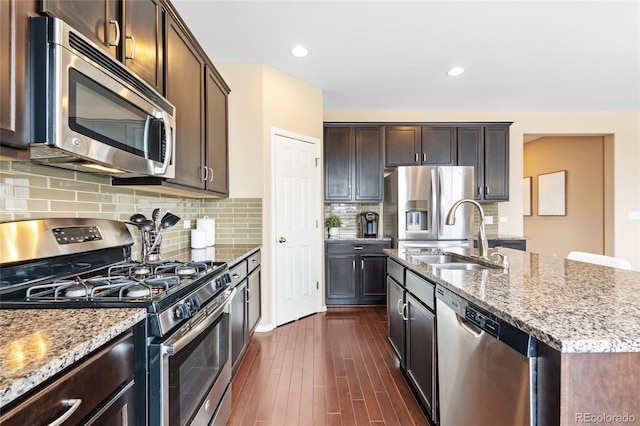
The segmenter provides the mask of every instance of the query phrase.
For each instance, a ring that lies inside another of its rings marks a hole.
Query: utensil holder
[[[162,232],[160,231],[142,231],[142,252],[143,262],[156,261],[161,260],[160,251],[161,253]]]

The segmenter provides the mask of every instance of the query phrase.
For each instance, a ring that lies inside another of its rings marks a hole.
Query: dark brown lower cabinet
[[[488,247],[491,248],[502,247],[514,249],[524,251],[526,251],[526,239],[488,239]],[[478,247],[477,240],[474,240],[474,247],[476,248]]]
[[[79,362],[66,370],[38,390],[11,406],[3,408],[0,423],[4,426],[21,425],[48,425],[63,417],[68,411],[76,407],[73,413],[63,424],[126,425],[136,425],[136,406],[134,372],[134,343],[133,332],[128,332],[110,342],[83,361]]]
[[[383,250],[390,247],[390,242],[377,240],[371,241],[353,240],[355,241],[327,242],[325,248],[325,277],[326,281],[325,296],[327,305],[384,305],[386,301],[386,261],[387,257]]]

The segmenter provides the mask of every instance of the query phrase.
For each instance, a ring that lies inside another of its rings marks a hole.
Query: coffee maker
[[[368,211],[360,214],[360,221],[361,235],[365,238],[376,238],[378,235],[378,223],[379,217],[378,213]]]

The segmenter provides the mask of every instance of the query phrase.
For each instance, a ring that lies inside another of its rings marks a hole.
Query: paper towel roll
[[[215,245],[215,219],[206,217],[196,220],[196,229],[201,229],[206,231],[206,246],[211,246]]]
[[[191,248],[197,249],[201,249],[206,247],[207,239],[207,231],[203,229],[191,229]]]

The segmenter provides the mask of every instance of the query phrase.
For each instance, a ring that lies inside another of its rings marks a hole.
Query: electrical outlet
[[[640,211],[629,211],[628,216],[630,221],[631,220],[640,220]]]
[[[500,223],[504,223],[508,222],[508,218],[506,217],[500,217],[499,220]]]
[[[493,216],[485,216],[485,224],[490,225],[494,224],[493,223]]]
[[[183,229],[190,229],[191,227],[191,220],[183,220]]]

